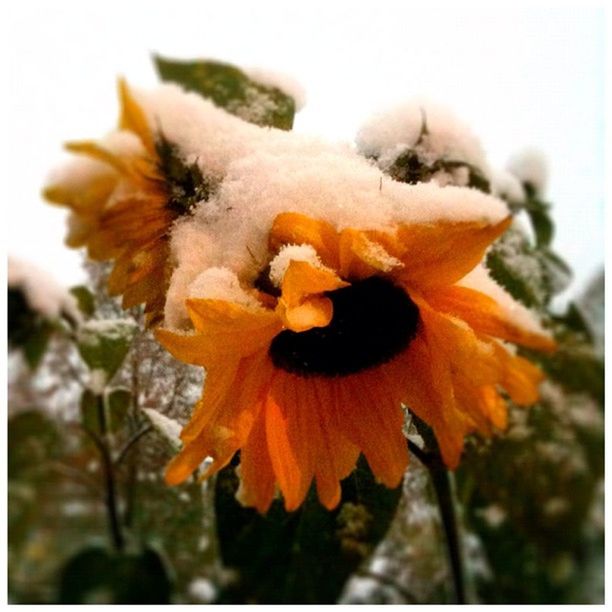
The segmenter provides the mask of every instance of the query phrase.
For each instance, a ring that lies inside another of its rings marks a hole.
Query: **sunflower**
[[[78,167],[44,189],[44,195],[49,202],[69,207],[71,212],[67,245],[76,248],[86,245],[89,257],[95,260],[114,260],[114,265],[108,280],[109,294],[123,296],[122,306],[128,308],[144,303],[149,323],[157,323],[161,318],[170,275],[169,262],[169,231],[176,218],[189,212],[194,203],[209,196],[209,186],[195,167],[188,168],[182,165],[174,149],[161,133],[154,134],[144,113],[124,81],[119,80],[120,116],[118,130],[103,142],[84,141],[67,143],[66,147],[69,152],[86,156],[91,162],[85,171]]]
[[[475,430],[487,435],[506,426],[507,412],[503,391],[519,406],[536,402],[542,374],[536,366],[514,353],[503,341],[549,352],[556,345],[540,328],[517,324],[505,304],[459,281],[479,265],[488,245],[509,227],[510,218],[497,223],[470,222],[400,225],[388,232],[348,228],[340,231],[327,222],[295,213],[284,213],[275,218],[268,243],[274,257],[269,268],[270,286],[278,286],[277,296],[248,287],[233,300],[191,298],[185,302],[195,331],[178,333],[161,327],[156,330],[157,339],[179,360],[205,367],[208,374],[203,394],[182,434],[183,448],[166,469],[168,484],[182,483],[208,455],[214,459],[204,476],[217,472],[240,450],[240,502],[266,512],[279,488],[288,511],[299,507],[314,479],[321,503],[330,510],[340,502],[340,481],[351,473],[361,452],[378,480],[390,487],[399,485],[408,462],[402,405],[433,427],[446,465],[452,469],[458,465],[465,435]]]

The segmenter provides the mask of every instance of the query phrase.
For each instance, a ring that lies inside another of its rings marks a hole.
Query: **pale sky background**
[[[549,3],[549,7],[500,3],[371,2],[189,1],[19,1],[4,10],[7,111],[3,133],[8,154],[8,184],[4,186],[8,253],[36,262],[65,284],[75,284],[83,278],[80,254],[63,247],[66,211],[43,204],[39,194],[49,170],[64,158],[60,145],[67,140],[99,137],[114,126],[117,112],[115,77],[121,73],[135,86],[153,86],[157,80],[149,56],[153,52],[175,58],[216,58],[243,66],[254,66],[284,72],[297,79],[307,92],[307,105],[297,117],[296,130],[319,134],[333,140],[352,140],[361,123],[373,112],[418,94],[451,107],[480,137],[494,167],[504,166],[508,157],[522,148],[536,146],[548,156],[550,168],[548,199],[553,202],[557,230],[554,247],[574,268],[579,289],[603,263],[604,145],[604,13],[595,3]]]

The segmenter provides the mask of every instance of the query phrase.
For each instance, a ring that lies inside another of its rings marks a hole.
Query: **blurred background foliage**
[[[108,267],[86,263],[90,284],[71,289],[83,320],[79,323],[67,315],[51,321],[33,311],[20,287],[9,287],[8,558],[10,600],[16,603],[284,603],[442,603],[455,601],[446,538],[429,470],[414,456],[401,487],[393,491],[376,484],[365,462],[343,483],[342,503],[333,513],[322,509],[313,492],[299,511],[288,515],[277,500],[265,517],[236,503],[236,462],[223,470],[214,481],[202,484],[195,479],[172,489],[163,484],[163,467],[177,449],[180,424],[185,422],[203,383],[201,371],[176,362],[154,342],[138,309],[125,312],[105,291]],[[535,185],[524,183],[524,202],[507,201],[518,221],[490,250],[485,262],[493,277],[520,301],[543,316],[561,345],[553,356],[530,355],[548,374],[539,404],[528,409],[511,406],[509,429],[488,440],[469,438],[461,466],[451,478],[468,601],[487,603],[595,603],[603,601],[603,405],[603,272],[560,314],[553,298],[566,287],[571,272],[551,247],[554,228],[549,207]],[[161,79],[178,82],[251,122],[291,129],[295,107],[293,100],[278,89],[255,83],[237,68],[213,62],[178,62],[156,57]],[[408,149],[389,170],[396,180],[428,180],[433,169]],[[424,441],[407,414],[406,436],[418,451]],[[470,167],[471,186],[489,192],[489,183]]]

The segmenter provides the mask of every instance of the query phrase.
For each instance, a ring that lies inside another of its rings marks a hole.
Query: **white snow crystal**
[[[195,297],[203,299],[217,299],[226,300],[249,307],[254,308],[260,307],[258,301],[241,287],[239,280],[235,273],[225,268],[209,268],[200,274],[189,287],[189,297]]]
[[[8,286],[22,290],[29,307],[33,310],[48,318],[57,318],[63,311],[75,321],[81,320],[76,300],[67,290],[55,282],[48,273],[25,261],[9,257],[8,261],[7,278]]]
[[[491,187],[494,194],[514,204],[524,202],[526,197],[525,191],[520,181],[517,176],[506,170],[497,170],[492,174]]]
[[[196,578],[188,585],[188,591],[191,597],[202,603],[211,603],[216,596],[217,590],[211,581],[205,578]]]
[[[270,279],[275,286],[280,287],[285,274],[291,261],[301,261],[306,262],[317,268],[325,268],[314,248],[310,245],[302,244],[304,245],[288,245],[282,248],[270,264],[270,271],[269,275]]]

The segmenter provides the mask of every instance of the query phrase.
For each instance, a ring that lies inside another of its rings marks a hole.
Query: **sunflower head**
[[[156,337],[176,358],[207,368],[207,382],[191,420],[182,433],[183,449],[167,468],[167,482],[180,483],[208,456],[214,460],[203,476],[216,472],[241,450],[241,501],[265,513],[278,489],[288,510],[298,508],[314,480],[322,504],[333,509],[340,500],[340,481],[350,473],[362,452],[376,477],[390,488],[399,484],[409,459],[402,430],[405,406],[434,429],[445,463],[452,469],[458,464],[465,435],[474,430],[487,435],[506,426],[506,395],[523,406],[538,398],[539,369],[507,348],[507,342],[543,350],[554,350],[554,342],[527,317],[517,319],[517,307],[508,296],[492,298],[486,281],[477,289],[465,280],[477,275],[486,247],[508,227],[511,220],[398,224],[387,229],[337,228],[329,222],[289,211],[275,217],[269,235],[270,263],[258,280],[259,291],[243,285],[244,300],[235,294],[231,300],[192,298],[186,302],[193,329],[192,333],[158,328]]]
[[[210,197],[213,185],[206,180],[196,165],[188,166],[182,160],[176,149],[161,132],[155,133],[146,114],[124,81],[119,80],[120,115],[117,130],[101,142],[87,141],[67,143],[67,150],[81,157],[45,188],[44,195],[49,202],[67,207],[71,210],[67,243],[71,247],[85,247],[93,260],[112,260],[114,265],[108,281],[109,293],[122,296],[124,309],[144,303],[149,323],[155,323],[161,320],[171,270],[168,244],[170,229],[176,219],[191,212],[196,203]]]

